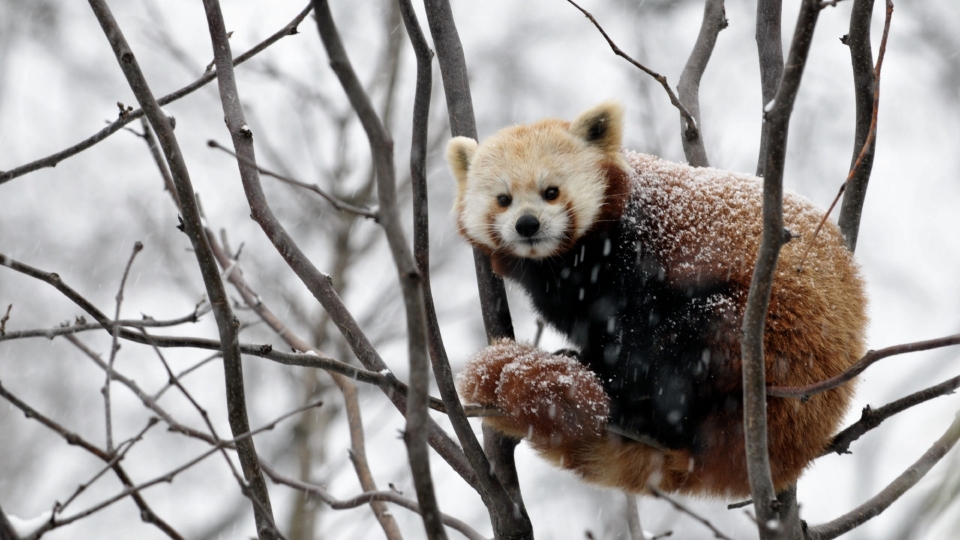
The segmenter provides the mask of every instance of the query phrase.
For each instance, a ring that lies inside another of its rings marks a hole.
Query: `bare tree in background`
[[[524,496],[515,455],[518,442],[468,419],[490,413],[462,406],[454,390],[452,360],[471,339],[450,340],[451,329],[463,325],[476,342],[525,334],[514,323],[505,286],[481,252],[472,253],[479,297],[435,297],[436,282],[467,277],[442,244],[455,242],[452,224],[429,224],[429,195],[449,200],[442,170],[431,161],[451,135],[479,138],[470,63],[474,53],[513,78],[524,74],[523,48],[536,45],[536,28],[524,30],[526,41],[483,52],[463,48],[456,20],[449,0],[385,0],[356,9],[321,0],[282,9],[289,21],[246,50],[233,43],[218,0],[205,0],[192,14],[208,38],[202,51],[182,47],[163,3],[146,2],[149,33],[136,39],[126,17],[116,17],[106,0],[88,0],[104,56],[84,75],[92,80],[109,69],[127,84],[117,117],[80,143],[0,171],[0,190],[7,190],[62,162],[98,155],[97,168],[117,167],[110,154],[93,154],[120,137],[136,143],[135,158],[111,147],[117,162],[159,187],[145,206],[164,207],[127,217],[152,235],[137,242],[127,232],[123,251],[98,242],[57,253],[7,249],[4,238],[40,233],[0,230],[0,295],[0,330],[0,395],[10,408],[0,412],[0,429],[14,429],[13,411],[41,429],[9,443],[38,451],[11,458],[0,446],[0,498],[6,481],[23,491],[57,476],[60,489],[44,514],[28,522],[10,515],[11,500],[0,499],[0,540],[50,538],[128,514],[137,515],[157,538],[250,537],[299,540],[324,537],[466,538],[533,539],[545,501]],[[777,0],[757,0],[755,33],[763,102],[754,104],[761,127],[754,161],[764,182],[764,234],[743,329],[745,422],[752,494],[750,537],[827,540],[855,530],[910,490],[960,439],[959,419],[918,459],[868,501],[823,524],[806,524],[795,486],[775,494],[766,460],[766,399],[801,399],[843,384],[885,357],[960,344],[958,334],[873,350],[843,376],[804,388],[768,387],[764,381],[762,339],[770,286],[783,236],[781,204],[791,121],[819,20],[840,1],[801,0],[796,25],[780,26],[795,16]],[[591,62],[619,62],[628,86],[618,90],[645,103],[640,129],[650,148],[677,145],[692,166],[710,166],[721,127],[705,125],[700,100],[716,45],[730,30],[723,0],[641,3],[638,17],[670,16],[703,5],[696,18],[683,21],[696,39],[676,84],[659,70],[654,47],[615,35],[594,5],[557,0],[554,7],[597,34]],[[883,67],[894,10],[892,1],[853,0],[847,36],[856,108],[848,174],[836,183],[839,223],[849,248],[854,251],[876,155]],[[5,0],[0,50],[0,108],[7,106],[4,88],[14,83],[5,71],[18,33],[56,34],[62,19],[55,4]],[[959,376],[871,408],[838,435],[827,453],[849,453],[852,443],[896,414],[956,390]],[[689,503],[651,486],[649,496],[704,537],[733,538],[733,534]],[[634,495],[619,496],[602,535],[647,539]],[[960,485],[954,474],[920,504],[927,524],[938,520]],[[248,88],[281,90],[290,107],[283,117],[249,104]],[[28,365],[60,356],[83,361],[40,384]],[[399,421],[403,451],[389,457],[366,442]],[[949,28],[925,12],[930,48],[952,51]],[[267,50],[304,48],[314,65],[300,72]],[[193,116],[222,118],[228,131],[204,131],[205,145],[197,144]],[[187,306],[175,315],[124,317],[140,304]],[[71,457],[58,469],[40,459],[57,440],[67,443]],[[521,82],[499,95],[504,108],[517,108],[528,93]],[[223,200],[238,200],[252,220],[224,219]],[[52,397],[75,384],[71,398],[85,403],[82,416]],[[169,112],[194,92],[199,105],[178,120]],[[345,460],[330,456],[327,445],[335,438],[350,448]],[[454,482],[471,492],[463,501],[440,496]],[[681,125],[661,141],[657,114]],[[194,486],[205,486],[217,503],[191,500]],[[216,173],[217,194],[194,187]],[[203,71],[193,83],[172,85],[185,72]],[[215,165],[201,168],[192,159],[202,150]],[[337,519],[356,508],[365,508],[365,518]],[[30,210],[38,221],[52,217],[40,206]],[[882,35],[871,34],[873,20],[884,21]],[[395,485],[396,478],[410,479],[407,492]],[[36,346],[36,337],[54,341],[50,348]],[[907,526],[897,533],[905,539],[917,531]],[[154,301],[136,291],[150,287]],[[355,49],[367,63],[353,63]]]

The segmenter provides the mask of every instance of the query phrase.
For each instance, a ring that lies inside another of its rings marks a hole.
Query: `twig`
[[[130,87],[159,139],[179,196],[183,230],[190,239],[218,327],[224,360],[225,381],[229,424],[234,435],[251,431],[246,409],[242,367],[238,341],[238,322],[230,309],[229,302],[215,261],[203,230],[201,218],[188,171],[170,122],[157,103],[132,51],[104,0],[88,0],[111,46]],[[271,540],[279,535],[271,525],[273,521],[269,495],[252,439],[244,439],[238,443],[238,456],[255,498],[254,511],[258,534],[262,540]],[[225,75],[223,69],[218,69],[220,82]],[[228,69],[232,75],[232,62]]]
[[[701,79],[714,49],[718,35],[727,25],[723,0],[706,0],[701,28],[692,51],[678,81],[677,91],[681,102],[685,103],[698,126],[702,126],[701,121],[699,101],[699,88]],[[689,164],[696,167],[710,167],[702,135],[702,131],[698,130],[696,138],[682,137],[681,140],[685,156]],[[685,128],[681,115],[681,130]]]
[[[652,485],[647,485],[647,489],[654,497],[662,499],[666,501],[678,511],[691,517],[711,530],[716,538],[723,540],[733,540],[714,526],[711,522],[669,495]]]
[[[62,437],[68,444],[78,446],[105,462],[110,462],[113,456],[90,443],[77,434],[67,429],[58,423],[43,415],[9,392],[0,384],[0,396],[22,411],[26,417],[36,420]],[[132,493],[134,502],[139,508],[142,520],[154,525],[172,539],[177,540],[183,540],[182,536],[161,518],[157,516],[138,493]],[[115,463],[112,467],[115,473],[122,484],[129,487],[134,485],[131,480],[119,463]],[[54,516],[51,512],[51,521],[46,524],[36,531],[29,538],[39,538],[44,533],[54,527]]]
[[[789,122],[819,13],[818,0],[803,0],[788,58],[775,98],[765,106],[765,124],[769,143],[764,157],[763,222],[762,237],[743,318],[741,348],[743,372],[744,428],[748,474],[761,540],[773,539],[779,527],[779,519],[774,509],[775,496],[768,455],[765,368],[763,338],[772,285],[780,250],[784,242],[783,225],[783,178]]]
[[[897,345],[874,351],[870,351],[857,362],[841,373],[824,381],[801,387],[793,387],[771,386],[767,388],[767,395],[777,397],[807,399],[814,395],[837,387],[851,380],[875,362],[888,357],[901,354],[916,352],[956,345],[960,344],[960,333],[935,339]]]
[[[61,519],[56,519],[51,515],[51,520],[24,540],[37,540],[44,534],[50,530],[64,526],[89,516],[129,496],[140,497],[140,492],[145,489],[161,483],[170,483],[178,474],[191,468],[223,448],[236,447],[244,440],[248,439],[257,434],[274,429],[279,422],[317,405],[317,403],[312,403],[308,406],[299,408],[279,417],[258,429],[245,433],[231,440],[221,440],[216,442],[213,447],[180,466],[158,477],[136,485],[129,485],[119,493],[90,507],[85,510]]]
[[[849,446],[867,432],[879,426],[884,420],[909,408],[935,398],[950,394],[960,387],[960,375],[933,386],[909,395],[876,409],[866,406],[862,411],[860,420],[846,428],[835,436],[828,447],[823,451],[822,455],[833,453],[842,454],[849,453]]]
[[[416,502],[406,498],[392,491],[366,492],[346,500],[339,500],[333,497],[329,492],[319,485],[302,482],[284,476],[280,474],[268,464],[262,463],[263,470],[275,483],[288,486],[320,499],[332,509],[339,510],[355,508],[376,501],[389,502],[410,510],[418,514],[422,514],[420,507]],[[487,540],[483,536],[462,521],[442,513],[441,520],[444,525],[458,531],[471,540]]]
[[[873,73],[873,88],[872,113],[867,136],[853,163],[846,179],[840,188],[832,204],[822,218],[809,241],[797,268],[798,273],[802,270],[802,266],[814,243],[820,230],[847,187],[856,179],[857,185],[859,202],[845,200],[843,206],[848,209],[846,216],[842,215],[843,222],[841,230],[847,245],[852,253],[855,249],[861,211],[874,155],[879,103],[881,70],[887,42],[893,10],[893,5],[891,1],[887,0],[885,23],[876,67]],[[866,167],[863,174],[858,174],[862,166]],[[866,162],[870,163],[864,166]]]
[[[79,485],[74,492],[65,502],[57,505],[55,514],[60,514],[82,493],[99,478],[122,460],[133,446],[142,439],[146,432],[159,422],[159,418],[151,416],[146,425],[137,435],[118,445],[113,457],[105,466],[87,481]]]
[[[881,513],[921,479],[956,443],[960,436],[960,415],[957,415],[952,423],[943,435],[915,462],[878,494],[858,507],[844,515],[827,523],[809,528],[807,533],[809,540],[829,540],[848,532]]]
[[[12,308],[13,304],[9,304],[4,315],[0,320],[0,340],[6,335],[6,331],[5,324],[9,321]]]
[[[652,70],[635,60],[620,49],[612,40],[590,12],[581,7],[572,0],[566,0],[591,21],[605,39],[615,54],[623,58],[633,65],[659,82],[666,91],[672,105],[678,109],[682,117],[686,122],[686,126],[682,126],[684,138],[693,141],[699,140],[701,137],[699,126],[696,120],[684,105],[678,98],[668,83],[666,77]]]
[[[221,353],[217,352],[192,365],[188,368],[181,371],[174,376],[175,380],[179,380],[187,375],[214,360],[223,357]],[[169,380],[166,384],[153,394],[152,398],[157,401],[167,390],[173,386],[173,382]]]
[[[236,153],[223,146],[216,141],[211,139],[206,143],[209,147],[221,150],[241,161],[256,168],[259,173],[276,179],[288,184],[303,188],[316,193],[326,200],[337,210],[350,212],[373,220],[378,223],[379,219],[378,212],[364,208],[355,206],[343,201],[321,189],[317,184],[308,184],[278,173],[264,169],[255,162],[246,157],[237,155]]]
[[[0,172],[0,184],[4,183],[18,177],[43,168],[54,167],[60,162],[81,152],[104,140],[131,122],[144,116],[143,108],[122,113],[118,119],[94,135],[71,147],[51,155],[4,172]],[[304,20],[313,7],[308,5],[291,22],[263,41],[235,59],[234,65],[239,65],[261,52],[284,37],[298,34],[297,27]],[[192,83],[156,100],[160,106],[164,106],[190,94],[209,83],[217,77],[216,72],[208,72]]]
[[[113,367],[119,347],[118,340],[119,326],[118,324],[121,306],[123,299],[123,293],[130,270],[137,255],[143,248],[143,244],[139,241],[134,244],[132,252],[124,271],[116,297],[116,304],[114,320],[111,330],[111,337],[112,335],[110,354],[108,364],[109,368],[106,372],[106,379],[103,387],[101,391],[103,395],[105,407],[106,443],[106,449],[108,453],[114,453],[111,405],[110,392],[111,375],[113,371]]]
[[[122,328],[172,327],[187,323],[196,323],[200,317],[210,311],[209,305],[198,306],[197,310],[188,315],[179,318],[167,320],[155,320],[147,318],[138,320],[134,319],[127,319],[111,322],[109,327],[105,327],[99,323],[78,322],[47,329],[37,329],[9,332],[5,335],[0,336],[0,341],[38,337],[52,339],[56,337],[94,330],[109,329],[115,324]]]

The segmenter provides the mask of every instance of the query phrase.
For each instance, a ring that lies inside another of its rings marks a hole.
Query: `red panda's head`
[[[588,232],[607,222],[619,219],[628,194],[627,167],[620,150],[622,135],[623,109],[617,102],[606,101],[582,113],[572,123],[549,118],[532,124],[507,127],[490,137],[481,145],[469,138],[457,137],[448,143],[447,158],[458,184],[455,204],[460,232],[472,243],[490,253],[527,258],[543,258],[563,253]]]

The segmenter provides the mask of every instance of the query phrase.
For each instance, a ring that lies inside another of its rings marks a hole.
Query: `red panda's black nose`
[[[536,217],[530,214],[525,214],[517,220],[515,228],[519,234],[525,237],[532,237],[540,229],[540,223]]]

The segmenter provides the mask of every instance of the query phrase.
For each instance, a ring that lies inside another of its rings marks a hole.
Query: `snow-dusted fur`
[[[527,435],[542,456],[594,482],[642,493],[651,482],[667,491],[740,498],[749,493],[744,451],[739,331],[761,234],[761,182],[753,176],[671,163],[651,156],[619,150],[622,110],[610,101],[589,110],[571,123],[555,120],[507,128],[481,144],[462,138],[452,140],[447,153],[459,185],[456,206],[461,234],[491,256],[497,273],[520,284],[543,319],[563,333],[579,350],[579,363],[524,346],[500,343],[482,351],[459,378],[460,389],[466,401],[499,407],[506,415],[485,420],[513,436]],[[771,385],[796,386],[817,382],[842,372],[863,354],[866,302],[858,269],[834,224],[828,222],[815,239],[812,234],[823,214],[804,198],[788,192],[784,199],[784,224],[796,237],[782,249],[773,287],[764,340],[767,382]],[[803,401],[768,398],[770,465],[777,490],[789,486],[822,451],[839,425],[854,390],[849,384]],[[602,403],[608,407],[607,423],[613,430],[599,429],[594,421]],[[608,401],[597,398],[589,373],[596,376]],[[634,433],[652,445],[614,435],[609,431]],[[801,270],[797,268],[806,248],[811,249]]]

